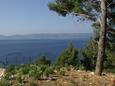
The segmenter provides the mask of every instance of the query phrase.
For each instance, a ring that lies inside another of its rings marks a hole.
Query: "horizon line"
[[[93,34],[91,32],[87,33],[89,32],[84,33],[80,32],[82,33],[32,33],[28,34],[30,33],[26,34],[0,34],[0,36],[19,36],[32,35],[45,34],[55,34],[53,35],[58,34]]]

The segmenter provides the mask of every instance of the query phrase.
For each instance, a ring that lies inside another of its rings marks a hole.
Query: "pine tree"
[[[56,62],[56,64],[62,66],[71,65],[75,66],[77,63],[77,56],[78,58],[77,54],[78,56],[78,51],[73,47],[72,43],[69,43],[68,47],[62,51],[62,52],[59,56]]]
[[[82,54],[84,58],[82,61],[82,65],[83,63],[85,68],[87,70],[94,70],[95,66],[96,66],[96,62],[98,49],[98,45],[96,40],[93,39],[95,38],[91,38],[89,42],[87,43],[85,47],[82,51]]]
[[[63,16],[66,16],[68,14],[72,14],[76,16],[81,20],[90,20],[94,22],[98,21],[100,18],[100,23],[99,21],[101,28],[99,30],[100,33],[98,47],[98,51],[97,62],[96,69],[95,73],[98,75],[101,75],[103,67],[103,61],[105,52],[106,38],[106,32],[108,31],[106,25],[107,27],[107,20],[106,22],[107,18],[109,22],[112,19],[110,18],[111,12],[107,11],[110,9],[110,11],[113,7],[114,9],[115,3],[114,5],[114,0],[100,0],[102,1],[98,0],[54,0],[54,2],[53,3],[49,3],[49,5],[48,5],[50,10],[52,10]],[[101,14],[101,19],[100,17]]]

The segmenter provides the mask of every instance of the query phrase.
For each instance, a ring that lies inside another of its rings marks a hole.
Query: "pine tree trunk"
[[[105,0],[101,0],[101,8],[102,14],[100,20],[100,27],[101,25],[100,32],[100,36],[98,46],[98,52],[96,66],[95,74],[100,76],[102,73],[104,60],[105,52],[105,48],[106,42],[105,44],[106,40],[106,35],[107,21],[107,8],[106,4],[107,6],[107,1]]]

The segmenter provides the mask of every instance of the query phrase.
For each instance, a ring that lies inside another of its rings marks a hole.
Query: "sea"
[[[47,58],[48,59],[52,61],[53,62],[54,62],[63,50],[67,47],[70,42],[71,42],[76,49],[80,50],[85,47],[86,43],[88,42],[89,38],[85,37],[87,38],[82,38],[76,37],[78,38],[66,39],[24,39],[20,40],[22,39],[4,40],[0,40],[0,65],[2,66],[6,65],[5,66],[9,64],[15,64],[13,65],[22,64],[27,64],[33,62],[38,58],[41,56],[46,56]]]

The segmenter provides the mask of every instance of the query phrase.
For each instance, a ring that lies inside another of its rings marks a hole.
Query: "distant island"
[[[9,39],[7,40],[12,39],[64,39],[77,38],[88,38],[93,34],[89,33],[42,33],[38,34],[34,34],[22,35],[12,35],[10,36],[0,35],[0,40],[6,40]]]

